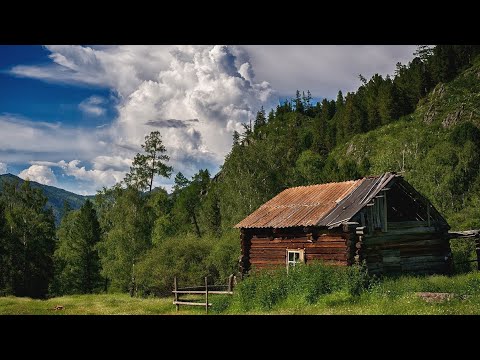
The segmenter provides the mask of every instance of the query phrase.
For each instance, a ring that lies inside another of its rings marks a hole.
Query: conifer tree
[[[124,180],[127,184],[141,190],[149,189],[150,193],[152,190],[153,180],[156,175],[169,178],[173,169],[172,167],[166,165],[165,162],[169,160],[169,158],[166,154],[166,149],[161,140],[161,135],[159,131],[154,131],[145,137],[145,143],[141,145],[141,146],[145,153],[143,154],[138,153],[135,157],[129,172],[126,176]]]

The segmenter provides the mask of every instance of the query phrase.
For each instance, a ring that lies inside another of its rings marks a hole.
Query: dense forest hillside
[[[57,224],[60,222],[63,210],[64,203],[67,202],[72,209],[79,209],[88,197],[76,194],[56,187],[45,185],[32,181],[30,183],[32,188],[41,189],[43,193],[47,198],[47,207],[52,207],[55,218]],[[18,181],[19,184],[23,184],[24,180],[14,175],[10,174],[0,175],[0,192],[5,181]]]

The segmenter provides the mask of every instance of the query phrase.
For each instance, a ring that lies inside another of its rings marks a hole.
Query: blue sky
[[[62,46],[0,46],[0,173],[9,172],[22,177],[82,194],[93,194],[104,186],[110,186],[122,179],[146,134],[154,130],[160,130],[175,170],[191,176],[202,168],[208,168],[213,175],[218,170],[231,145],[232,131],[242,129],[241,124],[248,121],[262,105],[268,109],[282,99],[293,96],[296,89],[311,91],[315,99],[334,98],[338,90],[353,91],[359,86],[358,73],[368,78],[375,73],[392,74],[397,61],[405,63],[411,59],[416,46],[135,46]],[[156,179],[156,185],[171,189],[172,179]]]

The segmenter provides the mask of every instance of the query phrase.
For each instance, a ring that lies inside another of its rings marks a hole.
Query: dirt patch
[[[438,302],[447,301],[453,299],[456,295],[452,293],[448,293],[428,292],[420,292],[415,294],[417,295],[417,296],[424,300],[428,302]]]

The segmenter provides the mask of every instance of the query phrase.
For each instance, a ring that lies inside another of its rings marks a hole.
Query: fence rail
[[[209,295],[217,294],[228,295],[233,295],[234,278],[233,274],[229,276],[228,285],[208,285],[208,279],[209,278],[205,277],[205,285],[203,286],[190,287],[178,288],[177,277],[174,277],[174,290],[171,292],[174,294],[174,298],[173,303],[176,307],[176,311],[179,311],[179,305],[204,306],[207,314],[208,312],[208,307],[213,306],[209,301]],[[204,302],[180,300],[180,295],[186,295],[184,294],[199,295],[205,295],[205,300]],[[218,290],[220,289],[226,289],[224,290]]]

